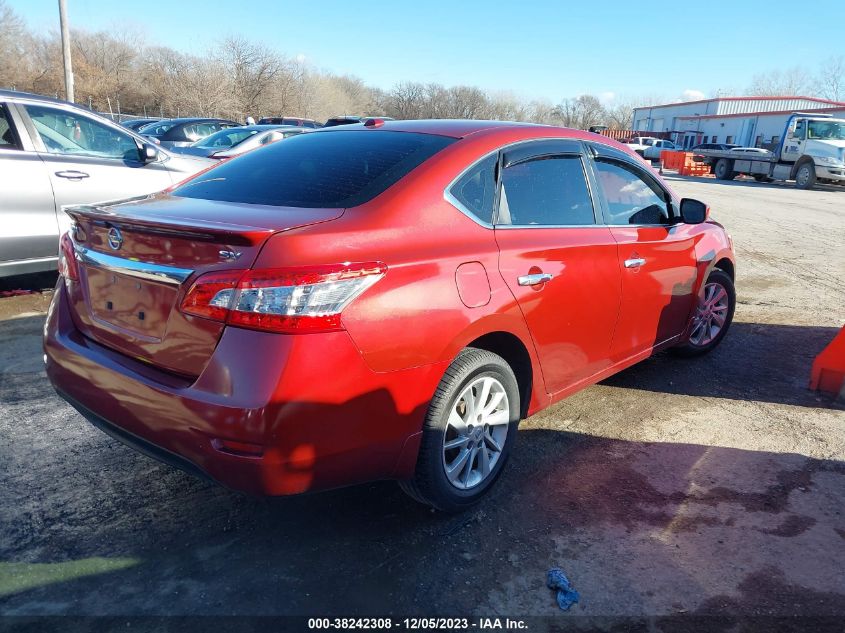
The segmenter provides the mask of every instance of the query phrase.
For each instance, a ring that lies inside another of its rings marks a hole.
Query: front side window
[[[244,154],[235,161],[229,161],[188,181],[173,192],[176,196],[240,203],[309,208],[342,208],[360,205],[380,194],[426,160],[455,141],[451,138],[437,135],[386,131],[341,131],[299,134],[280,143],[273,143],[261,151]]]
[[[132,137],[102,123],[74,113],[55,108],[32,105],[25,105],[26,110],[47,152],[54,154],[75,155],[138,161],[140,157],[138,146]]]
[[[598,159],[595,164],[599,182],[607,203],[609,216],[607,222],[611,225],[650,225],[671,224],[673,220],[664,193],[657,184],[641,176],[636,169],[620,162]]]
[[[531,159],[505,168],[503,172],[497,224],[526,225],[590,225],[595,223],[592,201],[586,182],[582,161],[579,156],[560,155]]]
[[[449,190],[452,195],[467,210],[480,220],[488,224],[492,223],[496,189],[496,170],[498,158],[495,154],[482,160],[465,173]]]

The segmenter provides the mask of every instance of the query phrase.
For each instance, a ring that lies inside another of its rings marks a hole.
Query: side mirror
[[[699,224],[705,222],[709,215],[709,207],[702,202],[694,199],[685,198],[680,201],[680,208],[681,220],[687,224]]]
[[[159,152],[157,148],[153,145],[148,143],[144,143],[139,151],[140,153],[141,161],[145,163],[155,162],[159,157]]]

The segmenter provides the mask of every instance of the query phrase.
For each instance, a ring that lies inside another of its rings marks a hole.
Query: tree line
[[[94,32],[75,28],[71,35],[76,101],[102,112],[157,116],[220,116],[242,121],[248,116],[299,116],[321,120],[338,114],[379,115],[403,119],[426,118],[464,118],[497,119],[553,124],[584,129],[601,124],[614,129],[631,129],[633,107],[671,101],[662,96],[648,95],[603,101],[594,95],[579,95],[558,101],[526,100],[506,92],[492,93],[473,86],[445,86],[435,83],[402,82],[386,90],[367,85],[362,79],[315,69],[303,61],[236,34],[213,44],[205,55],[191,55],[163,46],[146,44],[142,35],[130,29]],[[59,32],[35,33],[5,2],[0,0],[0,86],[64,98],[61,44]],[[830,58],[815,75],[798,69],[756,75],[746,94],[797,94],[812,92],[833,99],[845,98],[845,63],[842,58]]]

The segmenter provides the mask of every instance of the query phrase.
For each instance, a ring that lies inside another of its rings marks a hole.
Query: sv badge
[[[229,250],[220,250],[219,253],[220,258],[227,261],[234,261],[240,258],[243,253]]]

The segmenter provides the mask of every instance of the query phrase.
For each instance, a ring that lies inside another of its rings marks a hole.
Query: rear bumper
[[[346,332],[286,336],[227,327],[201,375],[193,382],[157,370],[87,339],[74,326],[63,285],[60,280],[48,314],[44,342],[47,375],[58,392],[97,427],[142,452],[194,474],[207,477],[233,489],[259,495],[293,494],[392,477],[406,478],[413,472],[422,424],[429,401],[446,366],[441,364],[383,373],[372,372]],[[241,443],[254,448],[250,455],[232,452],[220,440]]]

